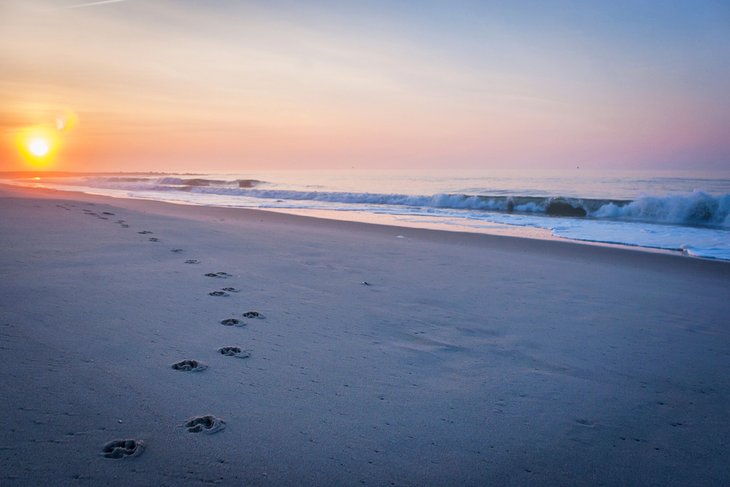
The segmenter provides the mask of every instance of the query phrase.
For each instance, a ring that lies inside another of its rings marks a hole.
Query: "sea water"
[[[120,197],[157,200],[182,204],[266,209],[349,220],[464,231],[539,236],[547,234],[555,238],[678,251],[697,257],[730,260],[730,172],[655,171],[651,172],[593,172],[576,169],[562,172],[534,171],[254,171],[240,173],[152,174],[88,174],[59,177],[15,178],[4,182]]]

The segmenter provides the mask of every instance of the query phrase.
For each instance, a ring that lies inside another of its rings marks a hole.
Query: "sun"
[[[28,140],[27,150],[33,155],[37,157],[42,157],[48,154],[50,150],[50,145],[48,141],[39,137]]]
[[[17,147],[23,158],[29,166],[35,169],[44,169],[50,167],[53,163],[59,142],[59,138],[55,130],[45,127],[34,127],[21,131],[18,135],[17,142]]]

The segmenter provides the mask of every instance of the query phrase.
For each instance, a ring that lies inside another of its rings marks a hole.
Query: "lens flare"
[[[76,113],[70,109],[66,109],[56,115],[55,120],[55,127],[58,132],[69,132],[74,129],[78,122],[78,117]]]

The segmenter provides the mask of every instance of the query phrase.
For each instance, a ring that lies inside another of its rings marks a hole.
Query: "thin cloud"
[[[81,8],[109,4],[125,2],[127,0],[103,0],[99,1],[80,4],[71,5],[62,7],[57,10],[70,9]]]

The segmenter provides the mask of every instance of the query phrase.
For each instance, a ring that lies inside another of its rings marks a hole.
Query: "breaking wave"
[[[590,215],[597,218],[628,219],[632,220],[687,225],[710,225],[722,227],[730,227],[730,194],[718,196],[713,196],[703,192],[696,191],[688,194],[665,196],[643,196],[624,205],[619,205],[612,203],[604,205]]]
[[[246,179],[226,180],[198,178],[162,177],[163,178],[139,177],[94,177],[85,179],[91,187],[99,187],[111,189],[144,190],[153,190],[157,191],[174,190],[188,190],[193,187],[232,188],[252,188],[266,182],[255,179]]]
[[[196,193],[238,195],[251,198],[305,201],[351,204],[360,204],[491,211],[495,212],[543,214],[553,216],[582,217],[598,219],[627,220],[680,225],[730,227],[730,194],[714,196],[698,191],[687,194],[663,196],[644,196],[633,200],[613,200],[563,197],[505,196],[495,196],[452,194],[438,194],[430,196],[421,196],[394,194],[303,191],[225,188],[193,188]]]
[[[91,186],[136,191],[182,191],[199,194],[274,200],[279,203],[289,201],[321,203],[337,203],[345,205],[369,205],[426,209],[430,208],[527,214],[667,224],[687,226],[703,226],[719,228],[730,228],[730,194],[713,195],[700,191],[670,195],[646,195],[630,200],[545,196],[483,195],[442,193],[431,195],[421,195],[320,191],[304,191],[270,188],[267,182],[255,179],[239,179],[231,180],[171,177],[149,178],[116,177],[112,178],[89,178],[88,182]]]
[[[184,179],[186,178],[167,177],[155,181],[159,185],[184,186],[236,186],[240,188],[249,188],[254,187],[264,182],[255,179],[221,180],[196,178]]]

